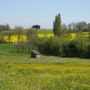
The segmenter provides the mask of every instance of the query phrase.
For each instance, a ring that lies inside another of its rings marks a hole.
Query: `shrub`
[[[33,50],[37,50],[41,52],[43,54],[56,56],[69,57],[77,57],[86,58],[90,58],[90,41],[88,40],[82,39],[70,40],[63,38],[61,38],[56,36],[54,37],[48,38],[44,38],[32,37],[32,39],[30,39],[31,41],[26,43],[20,44],[19,43],[18,50],[21,52],[25,52],[29,53]]]
[[[66,40],[62,38],[57,37],[53,37],[48,39],[42,38],[39,42],[38,40],[37,47],[41,53],[49,55],[59,56],[68,57],[77,57],[86,58],[90,58],[89,54],[90,56],[90,42],[86,40],[82,39],[78,40],[69,40],[71,41],[67,40]]]
[[[39,47],[43,48],[41,49],[44,54],[52,55],[57,56],[55,55],[59,55],[60,44],[59,40],[60,41],[58,37],[52,38],[54,37],[47,39],[47,41],[41,45],[44,45]]]
[[[62,44],[65,43],[64,38],[63,40],[60,38],[56,36],[57,37],[46,38],[48,39],[42,38],[41,40],[39,44],[40,45],[37,45],[39,49],[40,52],[44,54],[50,55],[59,56],[61,55],[62,48]]]
[[[84,58],[90,58],[90,42],[88,42],[84,41],[82,47],[80,47],[81,49],[81,55],[82,53],[81,57]]]

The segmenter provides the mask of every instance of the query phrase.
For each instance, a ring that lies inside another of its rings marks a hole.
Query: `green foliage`
[[[42,30],[38,30],[37,33],[38,34],[53,34],[53,30],[49,30],[41,29]]]
[[[39,51],[44,54],[51,55],[58,55],[59,53],[58,49],[59,49],[60,42],[58,41],[60,41],[58,37],[53,37],[51,38],[47,39],[49,38],[44,39],[44,38],[40,41],[39,46]],[[42,41],[42,42],[41,43],[41,41]]]
[[[89,41],[90,39],[90,32],[88,33],[89,35]]]
[[[44,38],[40,41],[38,41],[37,45],[40,52],[44,54],[57,56],[70,57],[77,57],[86,58],[90,58],[89,54],[90,56],[90,42],[87,40],[82,39],[80,40],[71,40],[71,41],[63,39],[64,38],[55,37],[50,38],[48,39],[49,38],[45,39]]]
[[[61,29],[62,31],[61,24],[61,17],[59,13],[55,18],[55,20],[53,24],[53,31],[54,35],[59,36],[61,35]]]
[[[38,49],[36,47],[37,37],[38,39],[37,35],[37,31],[35,30],[30,30],[26,33],[27,37],[27,42],[19,43],[16,45],[17,49],[17,52],[24,53],[29,53],[33,50],[34,50]]]
[[[78,30],[81,31],[88,31],[88,26],[86,22],[79,22],[77,25]]]
[[[33,25],[32,28],[37,30],[40,29],[40,25]]]
[[[27,41],[30,42],[32,40],[33,42],[32,38],[33,39],[37,37],[37,31],[35,30],[29,30],[29,32],[28,30],[26,34],[27,36]]]

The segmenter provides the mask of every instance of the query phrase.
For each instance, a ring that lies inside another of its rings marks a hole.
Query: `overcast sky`
[[[42,28],[52,28],[53,24],[53,20],[54,20],[56,14],[61,13],[62,19],[62,23],[66,23],[67,24],[72,22],[76,22],[83,21],[90,22],[90,0],[0,0],[0,24],[7,24],[7,23],[11,26],[13,27],[16,26],[30,27],[35,24],[37,24],[41,25]]]

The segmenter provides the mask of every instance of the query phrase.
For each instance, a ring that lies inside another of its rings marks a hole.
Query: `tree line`
[[[86,21],[83,21],[79,22],[76,23],[74,22],[72,23],[67,25],[65,24],[62,25],[63,30],[66,30],[72,31],[76,32],[74,31],[79,32],[80,31],[85,32],[90,31],[90,23],[84,22]]]
[[[21,29],[19,30],[23,29],[24,31],[24,29],[22,26],[18,26],[14,27],[14,29],[11,28],[9,24],[1,24],[0,27],[0,32],[13,30],[15,30],[19,29],[17,30]],[[30,28],[27,28],[27,30],[30,29],[37,30],[41,28],[40,25],[34,25]]]
[[[70,24],[69,24],[65,25],[67,24],[62,24],[61,19],[61,15],[59,14],[55,16],[55,19],[53,23],[53,30],[57,29],[55,30],[58,31],[56,30],[60,28],[61,30],[62,28],[63,33],[64,31],[75,32],[86,32],[90,31],[90,23],[88,23],[84,21],[75,23],[76,22],[74,22]],[[21,26],[18,26],[14,27],[14,29],[11,28],[9,24],[4,24],[6,25],[2,24],[0,26],[0,32],[14,30],[18,30],[16,29],[20,30],[18,29],[22,30],[20,29],[27,30],[31,30],[29,29],[36,30],[37,30],[41,28],[41,26],[39,25],[34,25],[30,28],[28,28],[26,29]],[[53,31],[55,35],[57,32]],[[60,32],[61,32],[62,31],[60,31]]]
[[[3,25],[2,23],[0,26],[0,32],[5,31],[7,31],[11,29],[9,25],[10,24]]]

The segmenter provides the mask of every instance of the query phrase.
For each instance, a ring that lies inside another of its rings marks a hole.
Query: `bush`
[[[81,48],[81,52],[82,56],[80,57],[85,58],[90,58],[90,42],[87,42],[85,41],[82,46]]]
[[[42,42],[39,46],[40,53],[41,52],[44,54],[51,55],[55,55],[53,56],[59,55],[60,44],[59,40],[60,41],[58,37],[54,37],[56,38],[50,38],[46,40],[44,38],[44,42]]]
[[[31,37],[33,38],[29,40],[32,40],[26,43],[23,43],[22,45],[22,43],[18,45],[17,50],[19,50],[19,52],[23,52],[27,53],[25,52],[29,53],[33,50],[36,50],[43,54],[56,56],[69,57],[77,57],[86,58],[90,58],[90,42],[89,40],[81,39],[72,40],[68,40],[64,38],[60,38],[56,36],[57,37],[45,38]]]
[[[69,40],[71,41],[63,39],[62,39],[58,37],[53,37],[51,38],[46,38],[48,39],[43,38],[38,41],[37,45],[36,45],[40,52],[44,54],[57,56],[70,57],[77,57],[86,58],[90,58],[89,54],[90,56],[90,42],[86,40],[82,39],[78,40]]]
[[[66,43],[67,42],[69,41],[65,41],[65,40],[60,38],[56,36],[57,37],[45,38],[39,39],[41,40],[37,42],[40,44],[37,44],[38,48],[41,53],[49,55],[60,56],[61,54],[62,48],[62,44]]]

